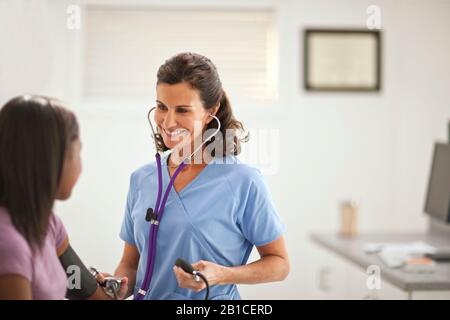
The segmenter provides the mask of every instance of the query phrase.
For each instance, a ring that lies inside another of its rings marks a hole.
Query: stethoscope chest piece
[[[157,215],[154,211],[153,208],[148,208],[146,214],[145,219],[147,222],[151,222],[151,224],[153,224],[158,225],[159,223],[157,219]]]

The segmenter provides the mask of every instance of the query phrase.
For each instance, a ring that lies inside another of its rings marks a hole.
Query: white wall
[[[287,232],[293,264],[293,271],[288,282],[281,286],[286,289],[286,297],[309,297],[317,279],[317,271],[321,264],[316,247],[310,245],[306,239],[311,230],[336,230],[339,223],[337,205],[340,199],[353,197],[361,201],[360,226],[361,231],[400,230],[423,230],[427,223],[422,211],[433,141],[446,138],[447,121],[450,117],[449,93],[450,81],[450,61],[448,57],[450,39],[447,35],[450,25],[450,1],[362,1],[284,1],[280,11],[281,22],[280,59],[283,106],[290,115],[286,123],[287,130],[293,134],[298,131],[298,147],[285,150],[283,160],[293,153],[300,166],[294,170],[295,161],[286,161],[280,174],[271,180],[274,193],[290,227]],[[302,52],[299,43],[299,30],[307,26],[365,26],[367,5],[378,4],[382,11],[383,43],[383,88],[381,94],[311,94],[299,89],[302,84],[299,71]]]
[[[354,197],[361,202],[360,227],[361,231],[406,230],[425,230],[426,220],[422,213],[424,195],[430,162],[433,141],[445,139],[447,122],[450,117],[449,93],[450,83],[450,36],[450,1],[439,0],[369,1],[354,0],[282,1],[254,1],[250,5],[273,5],[277,10],[279,37],[279,58],[280,98],[278,104],[263,110],[246,110],[246,106],[235,104],[235,111],[247,126],[253,128],[280,128],[279,173],[267,177],[281,216],[287,226],[286,238],[292,262],[292,272],[285,283],[242,287],[243,298],[310,298],[315,296],[317,271],[322,265],[322,255],[310,244],[309,233],[316,231],[335,231],[338,227],[338,201]],[[69,101],[79,117],[83,142],[84,172],[69,201],[57,204],[57,211],[64,220],[73,244],[87,263],[112,272],[118,262],[123,246],[118,236],[131,170],[151,160],[153,153],[145,115],[146,105],[134,107],[131,102],[96,105],[81,104],[76,98],[78,73],[77,44],[80,34],[65,28],[65,9],[72,1],[0,1],[0,104],[18,93],[31,92],[52,94]],[[383,80],[381,93],[307,93],[302,88],[300,31],[306,27],[365,27],[367,5],[378,4],[382,11],[383,43]],[[197,6],[208,1],[192,1]]]

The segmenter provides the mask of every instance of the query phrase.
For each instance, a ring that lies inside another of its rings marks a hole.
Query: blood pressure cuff
[[[66,298],[70,300],[84,300],[93,295],[96,290],[98,285],[96,280],[92,273],[87,269],[79,257],[75,252],[70,245],[65,251],[59,258],[62,265],[64,269],[68,275],[68,283],[66,295]]]

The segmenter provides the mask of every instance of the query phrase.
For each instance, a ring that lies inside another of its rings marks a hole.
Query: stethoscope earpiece
[[[156,132],[154,128],[150,118],[151,112],[155,110],[157,108],[155,107],[154,107],[150,109],[147,115],[147,118],[151,128],[155,145],[157,152],[164,152],[165,150],[164,146],[165,147],[162,135],[160,133]]]
[[[156,133],[154,136],[154,138],[157,150],[161,150],[161,152],[164,148],[164,144],[162,136],[160,133]]]

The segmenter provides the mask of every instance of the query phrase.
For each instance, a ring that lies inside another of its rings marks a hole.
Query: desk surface
[[[369,265],[376,265],[380,266],[382,279],[386,280],[405,291],[450,290],[450,262],[439,262],[436,266],[436,270],[432,273],[408,273],[400,269],[392,269],[385,266],[381,260],[374,254],[366,254],[363,250],[364,244],[374,242],[380,243],[408,242],[423,241],[435,245],[440,244],[448,246],[443,239],[432,237],[427,234],[365,234],[350,238],[342,237],[336,234],[313,234],[311,237],[314,242],[319,244],[353,263],[358,265],[366,270]]]

